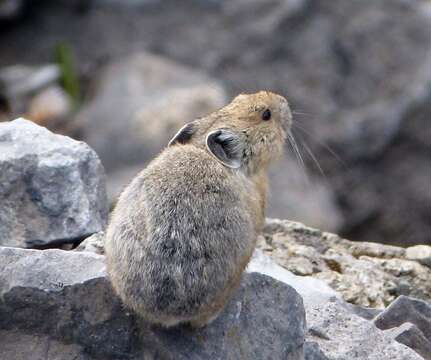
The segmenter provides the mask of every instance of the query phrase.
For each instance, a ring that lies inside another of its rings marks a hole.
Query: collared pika
[[[204,326],[214,319],[224,307],[233,292],[239,284],[241,276],[254,250],[257,237],[263,226],[267,181],[267,166],[282,154],[286,135],[290,130],[292,119],[286,98],[270,92],[262,91],[254,94],[241,94],[225,107],[207,116],[191,122],[182,127],[162,152],[125,188],[118,201],[107,230],[106,245],[107,268],[113,287],[125,304],[148,321],[168,327],[181,323],[189,323],[195,327]]]

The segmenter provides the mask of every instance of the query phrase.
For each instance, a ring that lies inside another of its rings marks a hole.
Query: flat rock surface
[[[244,275],[241,285],[223,313],[208,327],[198,330],[192,330],[186,326],[168,330],[154,327],[144,323],[127,312],[113,293],[106,277],[103,256],[87,252],[69,252],[58,250],[32,250],[9,248],[0,248],[0,335],[0,359],[32,360],[37,359],[121,359],[125,358],[142,359],[222,359],[226,358],[241,359],[285,359],[302,360],[305,329],[305,313],[301,297],[291,287],[269,277],[256,273]],[[26,342],[26,348],[34,351],[23,350],[22,342]]]
[[[104,170],[95,152],[86,144],[61,135],[56,135],[44,128],[23,119],[0,123],[0,204],[0,245],[20,247],[50,246],[65,242],[71,242],[85,237],[104,228],[107,220],[108,208],[106,194]]]

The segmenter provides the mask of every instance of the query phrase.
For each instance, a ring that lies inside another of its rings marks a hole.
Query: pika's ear
[[[206,145],[210,153],[214,156],[223,164],[228,167],[236,169],[240,167],[242,158],[243,148],[241,144],[240,138],[234,133],[228,130],[224,129],[220,129],[211,132],[207,135],[206,140]]]
[[[196,131],[195,127],[194,122],[190,122],[183,126],[175,135],[169,142],[168,145],[169,146],[176,144],[183,144],[187,143],[195,132]]]

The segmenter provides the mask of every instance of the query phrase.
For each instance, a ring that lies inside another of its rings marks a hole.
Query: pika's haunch
[[[107,268],[113,287],[124,303],[148,321],[168,327],[181,323],[189,323],[195,327],[204,326],[214,319],[224,307],[233,292],[239,284],[241,276],[254,250],[257,237],[263,226],[267,181],[267,166],[282,154],[286,135],[290,130],[292,119],[286,98],[273,93],[263,91],[255,94],[241,94],[225,107],[207,116],[191,122],[182,127],[162,152],[130,184],[122,193],[113,212],[107,231],[106,248]]]

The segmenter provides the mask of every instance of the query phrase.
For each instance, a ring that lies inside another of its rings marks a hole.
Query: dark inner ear
[[[212,154],[222,163],[227,166],[231,168],[239,168],[241,165],[241,163],[243,148],[239,137],[231,131],[223,129],[219,129],[209,133],[206,139],[206,143],[207,147]]]
[[[185,125],[177,132],[173,138],[169,141],[168,146],[170,146],[174,144],[183,144],[187,143],[195,132],[195,128],[193,122],[192,122]]]

